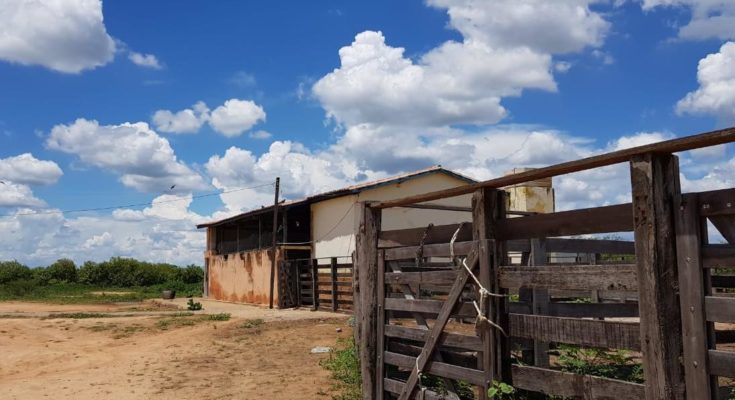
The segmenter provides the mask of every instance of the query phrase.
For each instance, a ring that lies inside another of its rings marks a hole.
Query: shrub
[[[21,264],[16,261],[8,261],[6,262],[0,262],[0,284],[2,284],[13,281],[22,280],[28,280],[32,278],[32,274],[31,269],[26,266]]]
[[[52,264],[47,268],[47,272],[49,277],[59,282],[72,283],[77,282],[77,273],[76,266],[73,261],[69,259],[64,258],[58,260]]]
[[[187,284],[198,283],[202,282],[204,277],[204,272],[202,268],[198,266],[194,265],[189,265],[184,268],[180,270],[180,281]]]
[[[333,398],[336,400],[357,400],[362,399],[362,394],[361,387],[362,383],[357,349],[353,336],[348,339],[344,340],[340,339],[337,343],[341,346],[332,353],[329,358],[324,360],[320,363],[323,367],[331,372],[331,378],[336,381],[335,388],[341,393]]]
[[[202,310],[202,304],[199,302],[194,302],[193,299],[189,299],[187,305],[187,309],[191,311],[195,311]]]
[[[231,318],[231,314],[227,313],[219,313],[217,314],[212,314],[208,316],[208,320],[217,321],[227,321]]]

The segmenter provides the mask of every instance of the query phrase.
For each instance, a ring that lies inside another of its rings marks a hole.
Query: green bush
[[[73,283],[77,282],[77,271],[75,263],[69,259],[64,258],[58,260],[49,266],[46,270],[50,278],[58,282]]]
[[[2,284],[13,281],[22,280],[27,280],[32,279],[32,274],[31,269],[26,266],[21,264],[16,261],[7,261],[5,262],[0,262],[0,284]]]
[[[332,352],[329,358],[322,361],[320,365],[331,372],[331,378],[336,381],[335,388],[339,391],[338,395],[333,397],[334,400],[357,400],[362,399],[362,393],[361,388],[362,382],[357,348],[353,337],[345,340],[341,339],[338,340],[339,348]]]

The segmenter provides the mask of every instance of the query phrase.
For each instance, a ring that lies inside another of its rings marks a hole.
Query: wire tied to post
[[[476,276],[466,262],[467,257],[460,259],[455,257],[454,248],[454,244],[458,235],[464,224],[462,221],[450,240],[450,256],[455,264],[455,265],[459,264],[464,268],[465,268],[469,275],[475,282],[478,287],[480,302],[479,306],[476,300],[472,302],[477,312],[477,315],[475,323],[476,329],[485,326],[493,327],[499,330],[504,336],[508,336],[506,332],[498,325],[488,318],[484,311],[486,308],[485,306],[490,297],[498,297],[503,298],[508,297],[505,295],[491,292],[484,287]]]

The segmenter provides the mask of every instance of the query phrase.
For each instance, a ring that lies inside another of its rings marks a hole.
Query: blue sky
[[[281,175],[286,196],[291,198],[438,163],[483,180],[517,166],[540,166],[643,143],[735,125],[735,5],[726,0],[520,1],[431,0],[427,1],[319,2],[171,2],[74,0],[65,2],[10,0],[0,19],[0,181],[0,227],[11,233],[0,238],[0,259],[16,259],[35,265],[66,256],[79,261],[121,255],[175,262],[199,262],[204,238],[192,225],[259,206],[273,197],[268,182]],[[597,174],[580,174],[556,180],[560,209],[621,202],[628,192],[624,170],[612,169]],[[682,155],[683,185],[690,190],[732,186],[732,150],[722,147],[703,153]],[[62,214],[56,211],[155,201],[162,204],[125,210]],[[235,193],[192,200],[191,196],[233,189]]]

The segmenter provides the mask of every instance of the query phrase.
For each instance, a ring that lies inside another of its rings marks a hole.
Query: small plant
[[[625,351],[619,350],[612,351],[604,349],[594,348],[581,348],[577,346],[567,345],[559,345],[559,355],[558,362],[563,371],[622,380],[639,383],[643,383],[643,372],[642,365],[633,361]]]
[[[262,319],[249,319],[245,321],[240,325],[240,328],[246,329],[257,328],[264,324],[264,320]]]
[[[362,383],[358,355],[354,338],[350,337],[349,339],[338,339],[338,348],[331,353],[329,358],[321,361],[320,365],[331,373],[331,377],[336,383],[332,386],[340,393],[333,396],[333,400],[358,400],[362,399],[362,394],[361,387]]]
[[[514,387],[510,385],[503,382],[493,381],[493,386],[488,389],[488,397],[492,399],[503,400],[513,400],[515,397],[515,393],[516,391]]]
[[[203,308],[201,303],[199,302],[194,302],[193,299],[190,298],[187,303],[187,309],[190,311],[195,311],[202,310]]]
[[[230,320],[231,316],[231,314],[227,313],[217,313],[219,314],[214,314],[208,315],[208,320],[215,321],[226,321]]]

